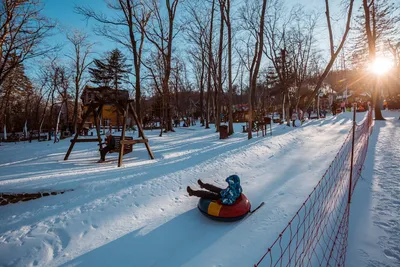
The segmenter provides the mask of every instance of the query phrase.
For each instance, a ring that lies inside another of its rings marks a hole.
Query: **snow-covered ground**
[[[400,126],[399,113],[389,112],[385,112],[386,121],[375,121],[373,132],[371,136],[364,170],[355,190],[350,210],[350,219],[349,242],[347,257],[347,266],[400,266],[400,154]]]
[[[346,113],[335,117],[307,122],[300,128],[291,128],[281,125],[273,126],[273,137],[257,137],[247,141],[247,134],[241,132],[241,124],[235,124],[236,133],[228,139],[220,140],[218,133],[195,126],[188,129],[181,128],[160,138],[157,131],[146,131],[156,159],[150,161],[144,145],[135,145],[132,152],[124,157],[124,167],[117,168],[117,154],[108,155],[110,162],[102,164],[94,163],[99,159],[96,143],[77,143],[68,161],[63,161],[70,140],[63,140],[56,144],[45,142],[6,144],[0,147],[0,192],[30,192],[71,189],[75,191],[59,195],[0,207],[0,266],[244,266],[252,266],[265,252],[314,187],[334,157],[351,127],[351,113]],[[265,206],[246,220],[233,223],[224,223],[213,221],[203,216],[196,208],[197,198],[187,196],[186,185],[197,187],[197,178],[226,187],[225,177],[235,173],[240,175],[244,192],[254,206],[265,200]],[[361,120],[365,114],[359,112],[356,119]]]

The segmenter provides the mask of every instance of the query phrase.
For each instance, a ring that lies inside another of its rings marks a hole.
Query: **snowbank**
[[[370,139],[367,157],[365,163],[365,168],[362,173],[362,179],[359,180],[352,199],[350,218],[349,240],[347,258],[347,266],[400,266],[400,202],[399,198],[400,194],[400,122],[398,119],[400,112],[395,112],[385,111],[383,114],[387,121],[375,121],[373,132]]]

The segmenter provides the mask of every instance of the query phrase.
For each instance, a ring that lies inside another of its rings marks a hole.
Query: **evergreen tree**
[[[106,60],[94,59],[93,64],[94,62],[94,67],[88,69],[91,76],[91,82],[100,86],[110,86],[110,84],[112,77],[110,77]]]
[[[127,69],[131,66],[127,64],[126,63],[126,58],[119,49],[115,49],[110,52],[108,59],[107,57],[108,73],[108,77],[111,77],[110,86],[115,89],[118,90],[120,85],[121,85],[122,81],[127,80],[128,76],[128,71]]]
[[[88,69],[92,77],[91,82],[101,86],[108,86],[116,90],[120,89],[120,86],[124,80],[126,80],[128,76],[128,69],[131,65],[126,64],[126,58],[119,49],[114,49],[106,54],[106,56],[103,60],[97,59],[94,60],[94,67]]]

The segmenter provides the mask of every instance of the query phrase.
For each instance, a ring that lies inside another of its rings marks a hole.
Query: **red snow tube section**
[[[251,206],[250,202],[247,197],[243,194],[242,194],[236,201],[233,205],[223,205],[220,200],[212,200],[200,198],[198,205],[198,209],[205,215],[210,218],[221,221],[234,221],[239,220],[245,217],[250,210]]]

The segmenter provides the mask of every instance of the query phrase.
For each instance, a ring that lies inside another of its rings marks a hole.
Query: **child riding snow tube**
[[[202,198],[201,197],[198,203],[198,208],[203,214],[212,219],[220,221],[235,221],[239,220],[243,218],[250,212],[251,206],[250,202],[244,194],[241,194],[237,199],[234,204],[230,205],[223,205],[221,200],[213,200]]]

